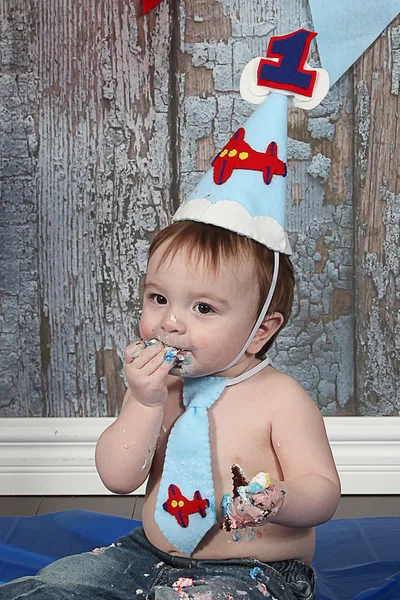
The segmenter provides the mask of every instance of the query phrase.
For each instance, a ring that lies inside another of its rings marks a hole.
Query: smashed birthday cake
[[[228,531],[264,525],[272,520],[279,511],[283,504],[285,493],[278,482],[272,481],[268,473],[261,472],[256,475],[249,481],[246,476],[243,470],[238,464],[234,464],[231,469],[233,486],[232,487],[232,495],[228,494],[224,495],[221,506],[223,512],[224,520],[221,524],[221,528]]]
[[[181,369],[186,365],[190,364],[190,359],[188,355],[188,352],[182,349],[176,348],[168,345],[155,338],[148,340],[141,340],[138,343],[138,347],[132,356],[132,360],[136,359],[146,347],[161,343],[167,350],[164,359],[169,363],[174,361],[173,369]]]

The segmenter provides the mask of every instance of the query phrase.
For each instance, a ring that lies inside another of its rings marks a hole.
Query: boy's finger
[[[137,357],[146,346],[143,340],[139,340],[136,342],[128,345],[125,350],[124,353],[124,358],[125,362],[129,364],[130,363]]]
[[[145,366],[155,357],[162,353],[164,349],[164,347],[161,343],[157,343],[150,346],[142,348],[138,348],[132,355],[129,362],[134,365],[134,368],[141,369]]]
[[[159,353],[150,360],[141,370],[144,375],[150,376],[159,371],[161,378],[164,378],[173,367],[174,365],[174,361],[164,359],[169,349],[164,347],[162,352]]]

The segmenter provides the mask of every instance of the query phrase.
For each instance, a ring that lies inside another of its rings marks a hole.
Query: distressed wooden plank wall
[[[356,243],[355,254],[356,282],[356,333],[357,373],[356,381],[359,413],[365,415],[385,415],[400,414],[400,157],[400,99],[399,95],[400,73],[400,18],[399,16],[358,62],[355,72],[355,127],[354,204],[356,212]]]
[[[152,233],[167,223],[179,201],[192,188],[219,149],[253,109],[238,97],[240,71],[250,58],[264,53],[270,35],[281,34],[301,26],[313,28],[308,6],[295,0],[164,0],[154,12],[143,18],[138,15],[138,3],[131,0],[5,0],[0,4],[2,33],[1,41],[0,120],[2,168],[0,322],[0,416],[103,416],[116,414],[125,390],[122,359],[124,345],[136,336],[146,253]],[[326,415],[400,414],[399,373],[400,305],[399,241],[400,209],[398,133],[399,127],[400,22],[397,18],[330,92],[322,105],[309,114],[293,109],[289,116],[288,229],[291,233],[297,279],[295,305],[290,325],[282,332],[271,355],[276,365],[301,380]],[[319,60],[314,44],[313,59]]]
[[[356,414],[357,408],[354,386],[354,295],[353,282],[354,236],[352,202],[353,130],[353,75],[347,74],[330,92],[321,106],[308,114],[299,110],[289,111],[289,160],[287,228],[290,232],[297,278],[296,295],[291,323],[280,335],[271,356],[276,365],[296,377],[312,394],[325,414]],[[208,1],[181,0],[180,21],[181,35],[179,89],[181,192],[183,196],[192,188],[215,154],[254,108],[241,100],[238,91],[241,71],[251,57],[264,55],[268,36],[282,34],[302,26],[313,28],[308,6],[291,0],[277,2],[225,1],[214,3]]]
[[[2,372],[1,414],[5,416],[99,416],[114,415],[124,393],[121,353],[128,340],[135,338],[139,312],[139,289],[151,233],[165,224],[172,210],[170,204],[171,171],[169,77],[171,19],[167,2],[146,19],[139,19],[134,2],[126,0],[45,1],[5,0],[2,21],[6,38],[2,55],[5,99],[1,121],[8,128],[9,155],[3,158],[4,227],[4,264],[7,281],[3,293]]]

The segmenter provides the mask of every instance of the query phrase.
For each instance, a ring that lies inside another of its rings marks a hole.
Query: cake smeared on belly
[[[285,492],[277,481],[271,479],[268,473],[260,472],[249,481],[243,470],[238,464],[234,464],[231,469],[233,485],[231,494],[224,494],[221,505],[224,520],[221,524],[221,529],[231,532],[233,541],[239,541],[241,537],[238,530],[243,530],[247,540],[252,540],[257,534],[256,528],[267,524],[275,517],[283,505]]]

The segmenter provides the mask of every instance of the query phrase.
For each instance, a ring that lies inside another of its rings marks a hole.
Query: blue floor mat
[[[335,519],[316,528],[317,534],[316,550],[313,565],[318,574],[318,600],[400,600],[400,517],[376,517],[374,518],[344,519]]]
[[[119,537],[128,533],[133,529],[141,525],[140,521],[83,510],[71,510],[32,517],[0,517],[0,581],[5,582],[22,576],[35,574],[42,567],[62,557],[91,550],[96,547],[109,545]]]
[[[354,519],[336,519],[316,528],[317,536],[316,552],[313,565],[317,572],[317,600],[400,600],[400,517],[378,517]],[[96,547],[109,545],[118,538],[140,525],[139,521],[87,511],[71,510],[34,517],[0,517],[0,581],[6,582],[21,576],[35,574],[40,568],[61,557],[91,550]]]

